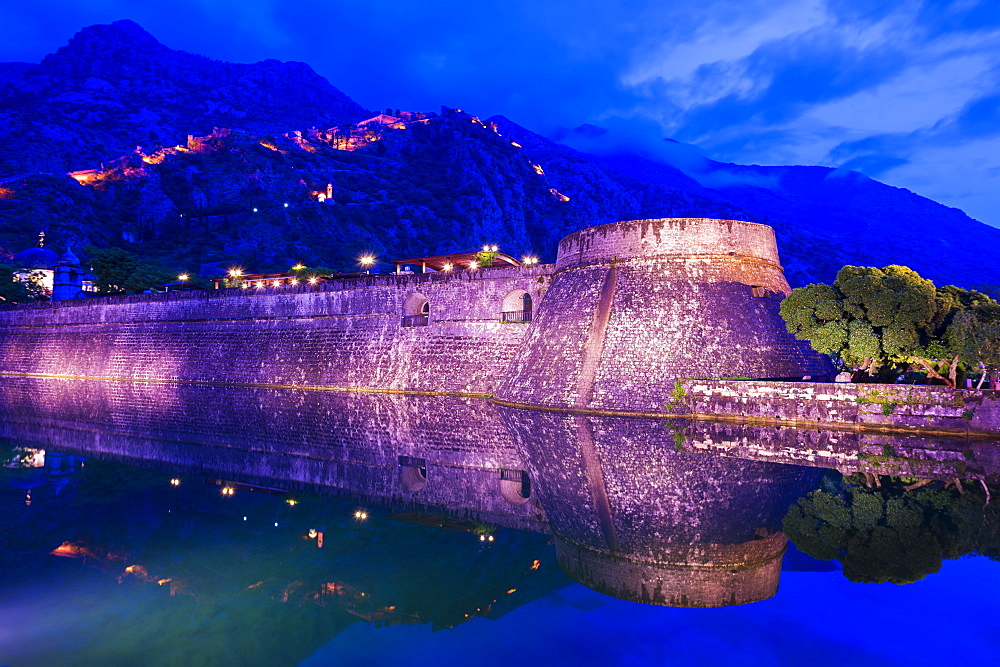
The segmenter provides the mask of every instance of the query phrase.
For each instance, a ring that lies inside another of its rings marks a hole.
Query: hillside
[[[248,65],[224,63],[169,49],[129,20],[82,29],[67,45],[37,64],[0,63],[0,246],[15,250],[29,246],[42,228],[57,248],[67,243],[121,246],[179,269],[193,270],[201,262],[235,259],[256,270],[284,269],[296,261],[350,270],[363,250],[386,258],[453,251],[494,242],[511,254],[532,253],[551,260],[560,237],[579,228],[625,219],[679,216],[737,218],[774,225],[789,281],[796,285],[830,279],[842,264],[906,264],[939,283],[1000,284],[991,249],[998,246],[1000,231],[927,199],[853,173],[818,167],[757,167],[698,160],[677,166],[632,154],[589,155],[550,140],[499,116],[485,120],[450,108],[439,113],[386,110],[386,115],[364,110],[304,64],[269,61]]]

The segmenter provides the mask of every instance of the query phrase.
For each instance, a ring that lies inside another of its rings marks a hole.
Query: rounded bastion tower
[[[560,241],[555,274],[515,363],[495,395],[502,401],[531,406],[659,412],[674,392],[675,380],[684,377],[813,378],[830,374],[833,369],[827,360],[787,332],[778,310],[780,301],[790,291],[779,262],[773,229],[765,225],[741,221],[694,218],[674,218],[618,222],[577,231]]]

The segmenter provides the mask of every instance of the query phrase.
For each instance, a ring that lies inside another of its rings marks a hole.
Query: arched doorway
[[[527,323],[531,322],[533,309],[533,301],[531,295],[525,290],[513,290],[504,297],[501,309],[501,322],[518,322]]]
[[[413,293],[407,297],[403,304],[401,325],[405,328],[412,327],[427,326],[429,323],[429,317],[430,309],[428,300],[424,295],[417,293]]]

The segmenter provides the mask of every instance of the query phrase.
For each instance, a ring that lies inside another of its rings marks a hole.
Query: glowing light
[[[253,212],[255,213],[259,211],[258,210],[257,208],[253,208]]]
[[[532,570],[536,570],[539,568],[540,564],[540,560],[535,559],[529,569]]]
[[[180,485],[181,481],[179,478],[173,478],[170,480],[170,484],[175,487]]]
[[[299,280],[294,278],[290,280],[290,284],[295,285],[297,285],[299,281],[297,281]]]
[[[477,269],[479,265],[477,261],[473,260],[469,262],[469,268],[472,269]]]
[[[228,275],[231,277],[237,277],[242,276],[243,273],[241,269],[235,268],[228,270]]]
[[[442,269],[444,271],[451,271],[453,267],[453,266],[450,262],[443,264]]]
[[[157,580],[157,584],[161,586],[172,581],[172,579],[168,578],[164,579]]]
[[[318,280],[314,275],[314,277],[310,277],[308,281],[309,283],[310,284],[315,284],[319,281]]]
[[[294,506],[298,504],[298,501],[294,499],[287,499],[286,502],[289,506]]]
[[[274,284],[275,287],[279,287],[281,285],[281,281],[279,280],[275,280],[273,284]]]
[[[274,527],[278,527],[279,526],[278,522],[275,522],[274,525]]]
[[[519,148],[523,147],[520,144],[514,141],[511,141],[510,144],[514,147]]]
[[[243,283],[242,286],[242,288],[249,288],[250,286],[250,284],[248,283]]]
[[[538,263],[538,258],[531,256],[522,256],[522,263],[525,265],[533,265]]]
[[[235,491],[236,490],[232,487],[226,486],[228,487],[223,487],[221,490],[221,494],[225,496],[230,496],[234,495]]]
[[[318,536],[318,531],[315,529],[310,529],[308,532],[308,536],[310,539],[314,539]]]
[[[356,511],[354,514],[355,519],[364,520],[368,518],[368,516],[367,512],[363,511]]]
[[[365,255],[359,258],[360,264],[367,267],[372,265],[375,261],[374,256],[370,255]]]
[[[178,280],[183,282],[189,280],[190,278],[189,274],[183,273],[178,276]]]
[[[289,205],[287,202],[282,205],[286,208],[290,207],[289,206]]]
[[[541,166],[536,164],[532,164],[531,166],[538,175],[544,175],[544,171],[542,167]]]
[[[511,588],[513,589],[510,589],[505,593],[509,595],[514,593],[517,589],[515,588]]]
[[[292,267],[293,272],[294,271],[300,271],[306,268],[305,266],[300,263],[298,263]]]
[[[493,542],[494,540],[494,536],[491,535],[487,537],[489,542]]]
[[[486,536],[484,535],[480,535],[479,538],[481,542],[484,542],[486,540]]]

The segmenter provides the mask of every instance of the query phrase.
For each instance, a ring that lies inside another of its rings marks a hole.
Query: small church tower
[[[72,252],[68,246],[66,251],[58,260],[54,272],[52,300],[65,300],[78,298],[82,288],[82,273],[79,260]]]

